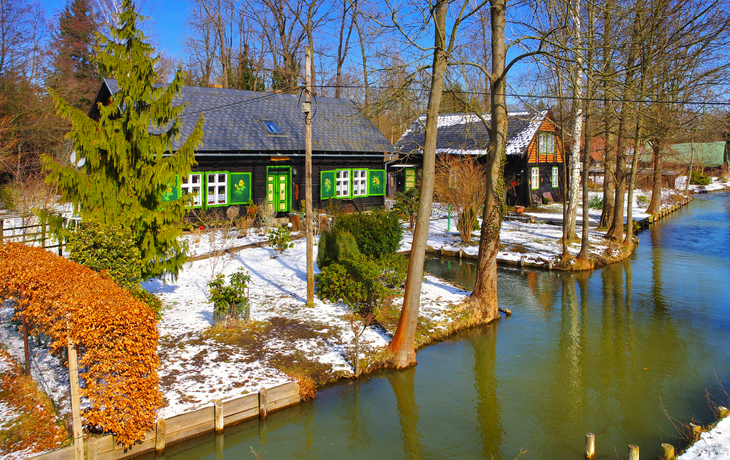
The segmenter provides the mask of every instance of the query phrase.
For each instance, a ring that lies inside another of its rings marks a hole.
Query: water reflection
[[[419,351],[417,367],[403,371],[386,371],[320,391],[316,400],[269,416],[266,422],[251,421],[225,430],[225,438],[207,437],[168,451],[168,458],[253,458],[251,447],[263,458],[344,458],[349,460],[379,458],[417,458],[572,459],[581,458],[585,432],[596,432],[598,457],[616,457],[630,442],[641,446],[642,457],[655,458],[661,441],[677,444],[672,426],[663,411],[680,420],[711,422],[714,418],[704,399],[704,389],[718,389],[715,374],[724,379],[730,378],[730,282],[730,264],[721,250],[730,247],[729,194],[699,199],[687,210],[640,234],[641,243],[632,259],[592,273],[575,274],[540,270],[499,269],[500,304],[513,310],[513,316],[505,321],[469,331]],[[476,268],[471,261],[439,258],[428,261],[427,270],[469,288],[473,285]]]

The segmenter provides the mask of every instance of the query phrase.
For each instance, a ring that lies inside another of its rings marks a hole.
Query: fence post
[[[45,250],[46,244],[46,224],[44,221],[41,226],[41,245]]]
[[[214,401],[214,427],[216,432],[221,432],[224,428],[223,405],[222,400],[218,399]]]
[[[639,460],[639,446],[635,445],[631,444],[633,445],[629,445],[629,460]]]
[[[664,460],[674,460],[675,458],[675,450],[673,445],[666,443],[662,443],[661,446],[662,450],[661,459]]]
[[[587,433],[586,435],[585,458],[590,460],[595,458],[595,434],[591,433]]]
[[[82,423],[80,413],[80,401],[79,392],[78,369],[77,354],[75,346],[72,341],[70,334],[67,333],[68,363],[70,375],[71,398],[73,431],[75,458],[77,460],[84,460],[83,438]]]
[[[698,441],[702,432],[702,426],[698,424],[693,423],[689,423],[690,427],[692,431],[692,437],[693,441]]]
[[[266,418],[267,416],[267,390],[265,387],[261,387],[259,393],[259,410],[260,410],[259,414],[261,418]]]
[[[156,453],[160,454],[164,452],[166,444],[165,435],[166,427],[166,423],[165,419],[161,418],[157,420],[156,425],[155,447]]]

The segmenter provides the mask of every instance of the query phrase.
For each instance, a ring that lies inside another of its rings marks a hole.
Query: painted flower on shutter
[[[325,188],[326,192],[330,192],[332,188],[332,185],[330,179],[325,179],[324,184],[325,182]]]
[[[246,187],[244,182],[242,178],[237,184],[234,184],[236,191],[237,194],[241,194],[242,195],[245,191]]]
[[[372,181],[373,186],[378,187],[380,186],[380,180],[378,176],[373,176]]]

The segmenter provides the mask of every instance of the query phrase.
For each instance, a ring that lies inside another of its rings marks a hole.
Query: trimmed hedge
[[[333,228],[348,232],[354,236],[360,253],[373,258],[379,258],[383,256],[396,253],[400,247],[403,231],[398,214],[385,210],[371,213],[353,213],[343,215],[337,219]]]
[[[162,403],[158,382],[159,359],[157,355],[158,332],[153,311],[112,280],[84,266],[53,254],[45,250],[16,243],[0,244],[0,293],[3,299],[13,301],[18,311],[24,311],[33,335],[43,333],[51,338],[50,348],[58,357],[67,346],[67,336],[75,344],[79,353],[79,366],[85,385],[79,390],[87,402],[83,415],[86,425],[116,434],[117,442],[126,447],[144,439],[146,432],[153,427],[156,411]]]

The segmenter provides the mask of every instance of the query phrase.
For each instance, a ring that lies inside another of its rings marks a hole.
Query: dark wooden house
[[[183,124],[180,144],[192,130],[199,115],[204,114],[204,143],[195,153],[197,164],[187,176],[179,178],[168,199],[174,199],[183,194],[194,194],[195,207],[208,208],[245,205],[251,201],[257,204],[265,203],[281,214],[299,210],[301,200],[305,199],[305,115],[302,111],[302,99],[295,95],[215,88],[184,86],[175,102],[188,104],[182,114]],[[325,208],[331,199],[360,210],[384,206],[386,186],[385,157],[395,151],[393,146],[351,100],[317,97],[312,100],[312,160],[313,208]],[[116,80],[104,81],[95,101],[105,103],[118,91]],[[95,116],[93,107],[89,116]]]
[[[506,151],[507,159],[504,172],[506,200],[508,205],[534,206],[545,201],[562,201],[564,186],[563,182],[564,152],[561,138],[548,110],[537,112],[509,113],[508,136]],[[453,113],[439,115],[436,155],[467,155],[485,159],[489,143],[489,131],[475,114]],[[425,114],[412,123],[396,144],[399,160],[389,167],[389,174],[396,178],[401,190],[414,186],[418,169],[422,164],[422,148],[424,141]]]

